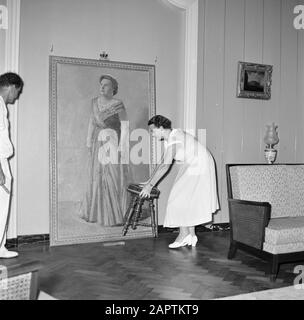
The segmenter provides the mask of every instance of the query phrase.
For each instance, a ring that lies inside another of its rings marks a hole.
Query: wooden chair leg
[[[29,299],[32,300],[36,300],[38,299],[39,291],[39,284],[38,271],[33,271],[31,277],[30,295]]]
[[[273,255],[271,263],[271,267],[270,280],[271,282],[275,282],[279,270],[279,266],[278,257],[277,255]]]
[[[228,254],[228,258],[229,260],[234,258],[237,250],[237,242],[232,240],[230,244],[230,246]]]
[[[125,236],[128,230],[129,226],[131,223],[132,216],[134,212],[134,208],[136,204],[137,200],[137,197],[133,196],[132,198],[126,214],[125,215],[124,222],[124,226],[122,232],[123,236]]]
[[[150,199],[149,201],[150,211],[151,219],[152,233],[154,237],[157,237],[158,236],[158,232],[156,224],[156,220],[154,206],[153,199]]]
[[[143,203],[146,200],[138,197],[137,198],[137,202],[135,210],[135,213],[132,226],[132,229],[135,230],[140,217]]]

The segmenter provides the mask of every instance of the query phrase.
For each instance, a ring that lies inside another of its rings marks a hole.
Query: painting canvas
[[[147,122],[155,113],[155,65],[150,65],[102,60],[50,56],[50,224],[50,241],[52,246],[81,243],[113,241],[152,236],[151,221],[148,208],[144,207],[139,226],[135,229],[130,228],[125,236],[122,235],[123,218],[130,199],[126,189],[129,183],[146,181],[153,169],[155,154],[152,141],[149,135]],[[110,88],[111,99],[104,101],[105,92]]]
[[[242,62],[238,62],[238,74],[237,93],[237,97],[244,98],[263,99],[267,100],[271,98],[271,89],[272,75],[273,67],[270,65],[258,64],[254,63]]]

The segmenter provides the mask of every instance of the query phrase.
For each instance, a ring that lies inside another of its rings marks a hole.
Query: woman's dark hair
[[[23,80],[21,78],[18,74],[10,72],[9,72],[1,75],[0,76],[0,87],[8,87],[12,85],[15,85],[16,89],[23,88],[24,84]]]
[[[112,82],[113,90],[113,96],[117,94],[118,90],[118,84],[117,80],[110,75],[102,75],[99,80],[100,84],[102,80],[105,79],[110,80]]]
[[[161,115],[154,115],[148,122],[148,126],[153,125],[158,128],[162,127],[161,126],[165,129],[172,129],[171,125],[171,121],[167,118]]]

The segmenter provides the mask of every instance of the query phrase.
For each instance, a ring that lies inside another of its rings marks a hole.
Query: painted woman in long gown
[[[154,137],[165,142],[165,152],[161,162],[147,182],[143,184],[143,188],[141,192],[141,196],[145,197],[150,195],[152,187],[158,183],[174,162],[179,166],[179,169],[168,199],[166,214],[163,226],[171,228],[179,227],[180,232],[176,240],[168,246],[171,248],[176,248],[188,245],[195,246],[198,240],[195,234],[195,226],[207,223],[212,220],[212,215],[219,207],[217,194],[215,164],[213,158],[208,150],[193,136],[180,129],[172,129],[170,120],[162,116],[158,115],[150,119],[148,123]]]
[[[122,224],[127,205],[127,186],[130,181],[130,174],[128,164],[123,164],[121,160],[123,148],[125,127],[126,113],[125,107],[122,101],[112,98],[118,92],[118,85],[116,80],[110,75],[103,75],[100,79],[100,95],[92,100],[92,113],[89,123],[87,139],[87,145],[89,152],[88,180],[86,193],[82,208],[82,218],[89,222],[97,223],[103,226],[113,226]]]

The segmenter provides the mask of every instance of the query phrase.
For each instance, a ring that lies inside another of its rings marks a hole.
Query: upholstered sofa
[[[236,164],[226,164],[228,195],[229,214],[231,231],[231,240],[228,258],[231,259],[235,256],[237,249],[241,249],[253,254],[270,262],[271,266],[270,271],[270,280],[275,281],[281,263],[294,262],[304,260],[304,164],[275,164],[271,165],[255,164],[246,165]]]

